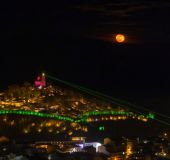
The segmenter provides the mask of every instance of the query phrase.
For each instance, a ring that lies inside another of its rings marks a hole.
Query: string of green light
[[[135,114],[131,112],[117,111],[90,111],[92,112],[87,112],[81,116],[79,120],[75,121],[77,122],[81,122],[79,121],[86,122],[88,118],[92,116],[96,116],[101,115],[99,116],[104,115],[115,115],[122,116],[133,117],[135,116],[136,118],[139,117],[150,119],[154,119],[155,118],[153,114],[144,115],[140,114],[142,115],[135,115]]]
[[[102,111],[98,112],[100,111],[87,112],[80,117],[79,119],[75,119],[70,117],[66,117],[58,115],[49,114],[45,113],[41,113],[32,111],[14,110],[0,110],[0,115],[13,114],[20,115],[35,116],[45,118],[49,118],[54,119],[67,121],[74,122],[85,122],[88,117],[96,115],[125,115],[129,117],[133,116],[133,113],[126,112],[114,111]],[[138,115],[144,117],[148,119],[152,119],[155,118],[151,115]]]
[[[75,120],[69,117],[66,117],[58,115],[43,113],[31,111],[16,110],[0,110],[0,115],[9,114],[25,115],[36,116],[38,117],[49,118],[60,120],[70,121],[72,122]]]

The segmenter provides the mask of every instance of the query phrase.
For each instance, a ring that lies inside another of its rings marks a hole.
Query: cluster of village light
[[[65,133],[69,135],[72,135],[74,131],[80,131],[87,132],[87,126],[83,125],[78,124],[80,123],[73,122],[69,122],[61,120],[47,119],[42,119],[32,118],[31,116],[27,116],[27,117],[19,115],[15,115],[15,118],[14,118],[9,115],[3,115],[0,117],[1,119],[1,126],[3,126],[3,124],[6,128],[10,127],[12,129],[16,127],[21,130],[24,134],[33,133],[35,133],[34,132],[38,134],[43,132],[46,133],[56,134]]]

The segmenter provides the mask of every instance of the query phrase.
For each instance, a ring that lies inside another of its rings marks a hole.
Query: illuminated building
[[[43,72],[41,76],[42,77],[38,76],[36,81],[35,79],[34,85],[39,88],[41,89],[42,88],[46,86],[46,78],[44,73]]]
[[[132,150],[132,145],[133,144],[129,143],[128,142],[126,151],[126,155],[128,158],[130,154],[131,155],[133,153]]]

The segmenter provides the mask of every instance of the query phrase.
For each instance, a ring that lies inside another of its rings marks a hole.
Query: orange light
[[[116,41],[119,43],[123,43],[125,40],[125,36],[122,34],[117,34],[116,37]]]

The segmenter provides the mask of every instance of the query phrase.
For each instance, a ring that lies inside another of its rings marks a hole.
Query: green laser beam
[[[154,113],[162,117],[166,118],[170,118],[169,116],[161,114],[143,107],[140,107],[136,105],[123,101],[120,102],[121,101],[112,97],[96,91],[94,91],[90,89],[84,88],[86,87],[82,87],[78,85],[77,85],[64,81],[52,76],[48,75],[46,76],[49,77],[49,78],[65,84],[74,88],[78,89],[91,95],[96,96],[103,99],[107,100],[113,103],[113,104],[117,104],[123,106],[124,106],[131,109],[131,110],[135,110],[131,108],[124,105],[122,105],[122,102],[132,106],[135,108],[143,110],[153,112],[148,114],[150,114],[149,117],[151,118],[152,116],[152,120],[154,118],[154,114],[152,113]],[[169,123],[165,121],[159,120],[159,122],[163,122],[165,124],[169,124]],[[134,111],[141,114],[141,112],[140,112],[136,110]],[[119,102],[115,102],[116,101],[117,101]],[[157,120],[159,119],[154,119]]]

